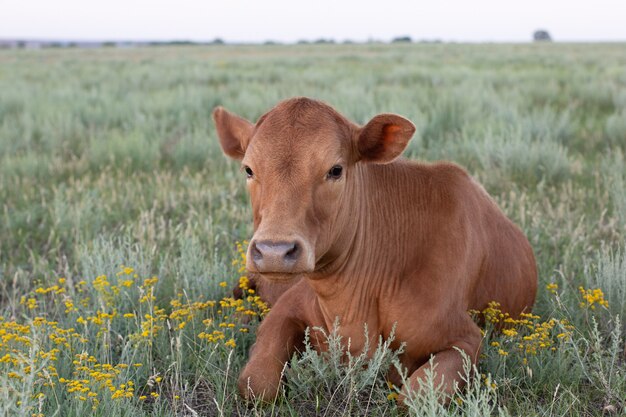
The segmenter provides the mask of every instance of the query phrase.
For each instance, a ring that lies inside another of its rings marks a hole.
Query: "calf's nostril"
[[[285,259],[290,260],[296,260],[299,254],[300,249],[298,244],[295,242],[291,244],[291,248],[289,248],[285,254]]]
[[[256,242],[253,242],[251,246],[251,252],[252,256],[255,261],[259,261],[262,260],[263,256],[262,253],[257,246]]]

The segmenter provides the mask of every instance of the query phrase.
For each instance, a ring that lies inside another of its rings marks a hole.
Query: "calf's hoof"
[[[238,380],[238,387],[240,395],[247,400],[253,401],[258,399],[264,402],[271,402],[278,396],[280,384],[280,379],[268,377],[260,372],[247,372],[247,368],[240,376]]]

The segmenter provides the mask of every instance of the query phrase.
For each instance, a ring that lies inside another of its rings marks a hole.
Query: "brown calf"
[[[369,340],[388,337],[395,324],[397,344],[407,343],[401,361],[408,369],[411,383],[402,390],[417,389],[433,355],[437,378],[443,378],[443,390],[450,396],[462,370],[461,348],[476,362],[480,350],[481,332],[468,313],[468,309],[483,310],[492,299],[501,303],[502,310],[515,317],[533,306],[537,284],[537,272],[533,252],[525,236],[499,209],[486,191],[459,166],[449,163],[422,164],[398,159],[416,129],[410,121],[393,114],[380,114],[360,128],[324,103],[306,98],[293,98],[280,103],[253,124],[218,107],[213,113],[221,145],[226,155],[241,161],[251,198],[255,232],[248,249],[248,271],[261,276],[262,292],[274,306],[259,328],[251,356],[238,381],[242,396],[272,399],[278,394],[283,366],[301,345],[306,327],[332,328],[336,317],[341,321],[340,333],[355,355],[365,347],[364,322],[369,332]],[[320,340],[317,349],[325,348]]]

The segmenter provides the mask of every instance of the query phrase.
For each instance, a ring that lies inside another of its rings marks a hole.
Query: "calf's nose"
[[[283,241],[275,242],[266,240],[254,241],[251,244],[251,254],[255,265],[259,272],[292,272],[302,254],[302,245],[295,241],[287,242]]]

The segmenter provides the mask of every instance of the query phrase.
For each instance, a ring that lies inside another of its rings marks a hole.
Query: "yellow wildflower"
[[[558,289],[558,284],[554,283],[550,283],[546,285],[546,289],[553,294],[556,294]]]

